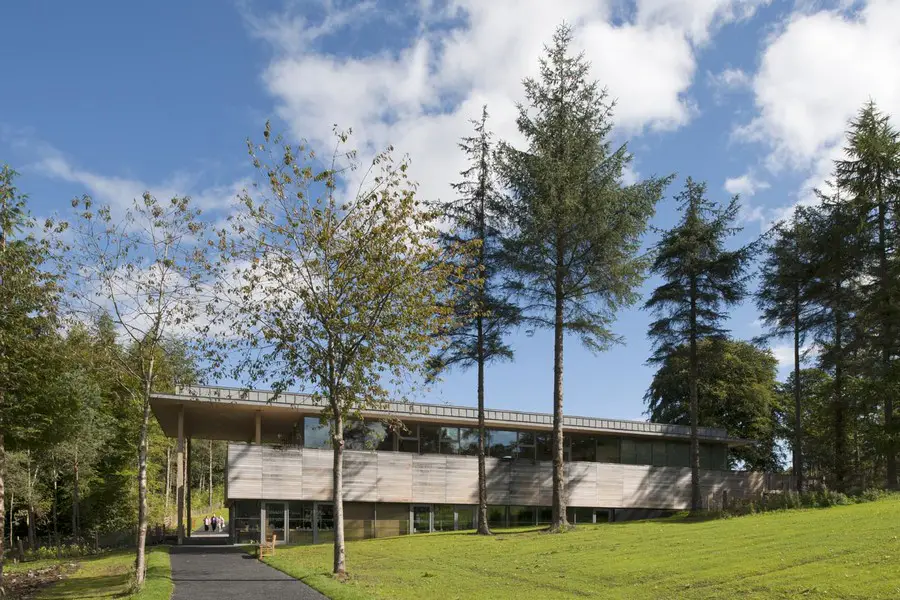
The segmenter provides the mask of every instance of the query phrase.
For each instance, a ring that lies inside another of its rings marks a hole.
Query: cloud
[[[778,364],[779,373],[784,377],[791,372],[794,366],[794,349],[793,344],[776,344],[770,347],[770,349]],[[820,351],[818,346],[811,344],[801,345],[801,364],[808,364],[808,361],[817,357]]]
[[[330,146],[332,125],[353,129],[355,145],[369,154],[390,144],[412,157],[411,174],[420,184],[420,194],[430,199],[450,197],[449,184],[466,165],[457,147],[459,137],[471,131],[468,120],[478,116],[484,103],[492,115],[490,126],[498,137],[518,144],[515,103],[523,99],[522,78],[536,75],[543,46],[551,41],[556,26],[564,20],[575,26],[575,44],[592,63],[591,76],[607,86],[611,97],[618,101],[614,118],[619,136],[635,135],[647,130],[666,131],[685,126],[698,110],[688,93],[696,71],[697,53],[721,26],[750,17],[763,0],[639,0],[627,15],[614,0],[562,0],[552,3],[541,0],[452,0],[444,3],[420,2],[414,15],[406,15],[406,35],[392,36],[390,42],[366,52],[327,52],[325,39],[339,40],[348,28],[362,29],[365,22],[375,34],[384,20],[393,18],[386,7],[365,2],[360,17],[351,18],[353,5],[315,4],[316,18],[275,13],[283,26],[260,31],[259,23],[271,23],[272,15],[248,16],[250,33],[271,43],[274,56],[261,75],[264,88],[274,99],[276,110],[294,138]]]
[[[777,26],[765,43],[752,84],[756,114],[751,120],[735,128],[733,138],[762,144],[767,153],[764,166],[775,175],[786,170],[803,173],[804,177],[793,202],[786,206],[769,211],[773,220],[788,216],[797,205],[812,205],[818,202],[812,189],[823,187],[831,174],[834,160],[843,157],[842,147],[848,123],[867,100],[874,99],[883,111],[890,114],[900,114],[900,79],[892,76],[896,56],[900,55],[900,30],[895,25],[900,19],[900,3],[895,0],[870,0],[863,2],[832,2],[832,8],[822,8],[821,3],[799,3],[794,13]]]
[[[769,188],[770,186],[767,182],[757,179],[752,173],[748,172],[740,176],[726,179],[724,185],[724,189],[731,194],[739,194],[746,197],[753,196],[757,191]]]
[[[241,179],[225,185],[205,186],[197,186],[197,177],[182,173],[174,175],[163,182],[154,184],[135,179],[100,174],[77,167],[58,151],[47,145],[41,145],[43,157],[30,167],[48,177],[82,185],[87,193],[97,200],[115,208],[124,209],[130,207],[133,200],[142,196],[144,192],[148,191],[159,199],[167,199],[179,196],[191,196],[194,206],[206,212],[216,212],[228,209],[239,192],[249,184],[249,180]]]
[[[707,79],[715,95],[720,98],[726,93],[752,89],[752,78],[744,70],[736,68],[727,68],[717,73],[707,72]]]

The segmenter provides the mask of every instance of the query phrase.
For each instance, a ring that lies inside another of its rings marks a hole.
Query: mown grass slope
[[[900,599],[900,497],[870,503],[822,509],[783,511],[729,519],[693,522],[682,519],[584,526],[560,536],[534,531],[500,534],[490,538],[459,532],[351,542],[347,547],[349,581],[340,583],[329,576],[332,548],[328,545],[281,548],[267,563],[305,581],[334,599],[384,598],[399,599],[514,599],[535,598],[724,599],[819,598]]]

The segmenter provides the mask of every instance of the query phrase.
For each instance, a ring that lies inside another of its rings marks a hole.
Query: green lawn
[[[900,497],[871,503],[822,509],[783,511],[722,520],[689,523],[681,519],[583,526],[568,534],[554,535],[533,531],[482,538],[469,533],[446,533],[347,543],[349,581],[343,584],[329,577],[332,549],[328,545],[283,548],[265,562],[301,579],[335,599],[380,598],[489,599],[562,598],[693,599],[850,598],[863,600],[900,598]]]
[[[129,598],[135,600],[170,600],[173,588],[169,556],[167,547],[148,548],[148,571],[144,589],[138,595],[126,595],[131,582],[134,560],[134,551],[116,552],[71,561],[79,564],[76,571],[63,580],[43,590],[38,596],[38,600],[87,600],[111,598]]]

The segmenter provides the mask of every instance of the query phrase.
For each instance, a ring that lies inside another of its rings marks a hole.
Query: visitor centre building
[[[171,394],[154,393],[150,405],[165,434],[177,440],[177,511],[190,523],[190,492],[184,485],[191,438],[228,440],[225,499],[228,510],[228,534],[233,543],[255,542],[275,534],[277,542],[314,543],[329,541],[333,534],[332,473],[333,457],[328,426],[321,423],[322,408],[309,395],[205,386],[183,386]],[[472,407],[393,402],[362,413],[363,420],[350,423],[346,430],[343,475],[346,538],[353,539],[474,528],[478,501],[477,410]],[[566,416],[564,422],[566,488],[569,520],[577,524],[651,517],[690,507],[689,426],[586,417]],[[486,413],[488,521],[493,528],[548,524],[552,492],[551,432],[552,414],[487,409]],[[720,502],[723,495],[741,497],[790,486],[787,476],[727,470],[727,447],[754,442],[730,437],[721,429],[700,427],[701,490],[704,506]],[[179,543],[191,533],[179,526]]]

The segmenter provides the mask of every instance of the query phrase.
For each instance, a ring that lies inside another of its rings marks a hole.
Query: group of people
[[[225,526],[224,519],[220,516],[212,515],[204,518],[204,531],[225,531]]]

